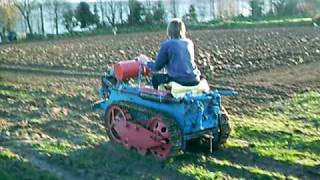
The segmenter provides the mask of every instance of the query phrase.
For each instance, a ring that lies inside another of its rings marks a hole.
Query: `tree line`
[[[250,5],[251,15],[252,17],[273,16],[283,17],[284,16],[288,17],[291,16],[303,15],[310,16],[315,16],[319,13],[320,7],[320,1],[318,0],[250,0],[249,5]],[[265,6],[269,6],[268,11],[264,13],[264,10]]]
[[[166,10],[162,1],[140,0],[127,0],[127,2],[115,0],[98,0],[94,2],[92,7],[87,3],[83,1],[79,3],[74,7],[69,1],[63,0],[10,0],[5,3],[0,4],[0,28],[2,25],[2,32],[6,32],[14,31],[20,13],[28,29],[28,33],[32,36],[34,32],[31,22],[33,17],[32,14],[38,14],[37,18],[41,20],[41,33],[45,35],[44,16],[44,10],[48,13],[54,23],[55,34],[59,35],[62,24],[69,33],[73,33],[76,27],[92,29],[122,26],[127,26],[164,24],[169,13],[171,17],[178,17],[178,0],[169,0],[169,9]],[[320,4],[320,0],[248,0],[250,13],[250,17],[279,16],[295,16],[296,14],[313,16],[319,12]],[[232,18],[239,15],[238,11],[240,0],[209,0],[212,11],[212,16],[219,19]],[[196,23],[198,22],[196,9],[194,5],[190,5],[188,12],[182,16],[184,20],[191,23]]]
[[[63,24],[68,32],[72,33],[75,27],[79,26],[81,28],[103,28],[108,26],[115,27],[118,25],[133,25],[148,24],[148,25],[165,23],[166,17],[166,13],[162,1],[151,2],[150,0],[145,7],[139,0],[128,0],[127,8],[124,5],[124,1],[110,0],[98,0],[93,5],[93,10],[88,3],[83,1],[77,4],[75,9],[70,2],[62,0],[13,0],[6,4],[0,4],[0,27],[2,24],[3,31],[13,31],[16,25],[19,13],[22,16],[23,20],[27,26],[28,31],[30,35],[34,35],[34,30],[31,24],[32,17],[32,13],[39,12],[39,16],[41,20],[41,30],[43,34],[45,34],[43,12],[44,11],[43,7],[47,7],[55,25],[55,34],[59,35],[59,25]]]

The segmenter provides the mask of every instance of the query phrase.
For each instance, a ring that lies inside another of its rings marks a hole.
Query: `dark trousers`
[[[172,81],[172,78],[167,75],[169,74],[162,74],[154,73],[152,76],[152,84],[154,89],[158,89],[159,85],[168,83]]]
[[[199,81],[195,80],[196,81],[185,82],[181,82],[177,81],[172,78],[167,74],[154,73],[152,76],[152,84],[154,89],[158,89],[159,85],[168,83],[172,81],[174,81],[184,86],[194,86],[199,84]]]

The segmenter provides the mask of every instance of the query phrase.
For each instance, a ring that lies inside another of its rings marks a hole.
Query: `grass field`
[[[35,179],[50,180],[54,180],[58,179],[50,173],[46,171],[42,171],[40,170],[25,159],[5,148],[0,148],[0,179],[5,180],[26,179]]]

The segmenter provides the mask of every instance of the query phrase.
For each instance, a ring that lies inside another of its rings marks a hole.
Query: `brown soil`
[[[240,95],[230,98],[227,102],[231,109],[239,113],[246,112],[255,107],[271,102],[287,98],[298,92],[319,89],[320,29],[309,27],[299,27],[295,28],[267,28],[232,30],[206,30],[190,32],[190,36],[196,47],[196,61],[203,74],[215,88],[232,88],[240,91]],[[0,46],[0,68],[23,72],[38,72],[52,74],[94,76],[101,73],[114,62],[133,58],[142,53],[154,57],[159,47],[160,42],[165,39],[165,33],[138,33],[116,36],[106,36],[86,37],[75,39],[54,40],[46,42],[25,43]]]
[[[0,98],[13,104],[3,103],[1,112],[0,127],[16,128],[8,122],[17,122],[24,120],[26,116],[43,118],[41,122],[16,126],[26,130],[19,133],[18,138],[34,139],[41,138],[63,139],[67,137],[74,144],[83,144],[88,146],[87,150],[76,152],[74,156],[67,157],[55,155],[50,159],[57,164],[61,163],[64,167],[75,166],[83,154],[89,167],[97,160],[100,168],[90,168],[91,172],[97,170],[98,174],[107,169],[106,173],[115,174],[125,172],[125,168],[118,164],[119,159],[125,162],[130,162],[130,153],[120,147],[109,144],[103,145],[99,148],[93,145],[105,142],[105,134],[97,116],[92,114],[89,109],[89,105],[98,97],[96,92],[99,76],[106,68],[116,61],[130,59],[142,53],[152,56],[156,54],[160,43],[165,37],[165,33],[138,33],[116,36],[101,36],[28,43],[0,45],[0,79],[12,85],[3,85],[2,89],[15,93],[11,95],[4,93]],[[231,88],[239,91],[239,95],[225,98],[224,104],[229,112],[240,114],[252,114],[255,109],[280,100],[284,100],[300,92],[320,90],[320,29],[307,27],[297,28],[273,28],[230,30],[214,30],[192,31],[190,35],[196,46],[196,60],[202,72],[207,78],[213,88]],[[162,167],[162,163],[156,162],[148,169],[149,161],[139,160],[127,165],[130,169],[143,169],[143,171],[129,171],[142,177],[146,173],[167,177],[175,178],[176,174],[171,175],[172,171]],[[73,173],[69,173],[58,166],[49,164],[34,156],[27,153],[25,157],[44,170],[50,170],[59,177],[70,179],[75,179]],[[286,163],[265,159],[257,164],[265,169],[283,169],[299,177],[298,165],[290,166]],[[256,166],[254,161],[251,165],[247,157],[258,156],[248,151],[229,148],[225,152],[224,158],[231,155],[230,159],[237,161],[245,160],[242,164]],[[89,134],[91,138],[98,134],[96,142],[88,143],[86,138],[78,140],[84,134]],[[14,133],[4,135],[12,140],[16,139]],[[108,169],[100,164],[108,165],[107,160],[112,162],[112,167]],[[62,106],[67,110],[50,108],[49,107]],[[80,169],[77,175],[89,173]],[[196,159],[191,163],[199,163],[202,167],[203,163]],[[238,168],[226,167],[230,169],[242,173]],[[105,154],[111,154],[115,156],[106,158]],[[71,130],[68,135],[63,129]],[[42,113],[37,112],[36,108],[40,109]],[[302,169],[302,173],[306,173],[306,169]],[[25,78],[24,73],[29,73]],[[94,157],[92,162],[88,160]],[[246,174],[246,178],[252,174]],[[31,99],[27,98],[32,95]]]

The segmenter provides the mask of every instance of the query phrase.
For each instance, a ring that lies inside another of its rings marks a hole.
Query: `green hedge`
[[[207,23],[203,25],[206,26],[214,28],[235,28],[256,27],[267,27],[288,26],[307,26],[311,25],[312,21],[312,18],[308,18],[302,17],[304,18],[266,18],[256,19],[248,18],[244,18],[233,20],[227,20],[223,21],[221,20],[211,21]]]

